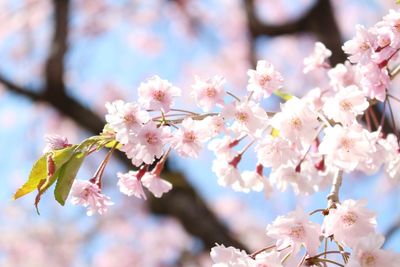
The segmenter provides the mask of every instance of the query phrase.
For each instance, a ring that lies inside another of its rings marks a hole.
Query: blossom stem
[[[336,241],[335,240],[336,246],[337,244],[339,250],[344,253],[341,253],[342,257],[344,262],[347,263],[348,258],[348,254],[346,253],[345,252],[343,247]]]
[[[257,255],[263,252],[271,249],[276,247],[276,245],[273,245],[266,247],[258,250],[249,255],[250,257],[254,259],[256,255]]]
[[[314,213],[322,212],[322,213],[326,211],[326,209],[317,209],[309,213],[310,216],[316,214]]]
[[[373,120],[374,125],[376,128],[377,130],[379,127],[379,122],[377,117],[373,109],[368,109],[368,111],[369,111],[372,118],[372,122]]]
[[[340,187],[342,183],[343,175],[343,170],[338,170],[338,171],[335,176],[332,185],[331,190],[328,196],[327,195],[328,205],[328,209],[335,208],[336,206],[335,204],[339,202],[339,193]]]
[[[387,97],[386,97],[383,104],[382,117],[381,115],[380,127],[383,128],[385,120],[386,111],[386,107]]]
[[[241,101],[240,98],[239,98],[232,93],[228,91],[226,93],[232,97],[239,102]]]
[[[390,79],[394,79],[394,78],[400,71],[400,64],[396,66],[393,70],[389,72]]]
[[[321,253],[314,256],[312,257],[314,258],[318,258],[324,255],[325,257],[328,254],[342,254],[349,255],[350,253],[340,250],[338,251],[326,251]]]
[[[198,115],[200,114],[191,111],[180,109],[171,109],[171,111],[181,112],[190,114],[194,115]]]
[[[335,261],[327,259],[318,259],[319,262],[325,262],[337,265],[338,266],[344,267],[346,266]]]
[[[387,98],[388,105],[391,117],[392,125],[393,130],[394,128],[394,132],[397,137],[399,137],[398,131],[397,129],[395,120],[393,110],[389,99]]]

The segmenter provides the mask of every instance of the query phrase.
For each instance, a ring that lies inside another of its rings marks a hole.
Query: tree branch
[[[313,34],[332,51],[332,56],[330,60],[333,65],[335,65],[346,60],[346,56],[341,48],[342,42],[340,32],[336,22],[331,4],[329,0],[319,0],[306,12],[296,20],[279,25],[272,25],[266,24],[259,20],[256,13],[255,14],[254,0],[245,0],[245,4],[249,26],[249,31],[253,38],[265,35],[270,36],[277,36],[287,34],[295,34],[304,32],[308,32]]]
[[[62,91],[65,91],[64,77],[64,58],[67,51],[68,33],[68,23],[70,4],[70,0],[53,0],[54,10],[54,24],[53,37],[47,61],[45,65],[46,93],[50,94]]]
[[[33,101],[38,101],[43,99],[43,95],[39,93],[34,92],[20,86],[9,80],[5,77],[2,75],[0,75],[0,84],[2,84],[5,86],[5,90],[6,89],[17,94],[24,96]]]

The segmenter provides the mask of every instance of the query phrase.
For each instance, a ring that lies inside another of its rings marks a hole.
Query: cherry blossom
[[[205,81],[201,80],[198,76],[195,76],[195,84],[191,87],[193,88],[192,95],[196,101],[196,104],[200,107],[206,112],[211,111],[215,105],[223,105],[224,103],[223,97],[225,93],[222,87],[225,82],[224,78],[220,76],[215,76],[212,78]]]
[[[294,145],[288,140],[279,136],[275,137],[267,135],[259,141],[255,149],[257,154],[257,158],[263,166],[267,167],[271,167],[275,169],[282,165],[289,163],[295,164],[295,162],[300,160],[301,155]]]
[[[46,145],[43,151],[44,154],[52,151],[68,147],[70,144],[69,145],[68,140],[66,137],[54,134],[50,135],[46,135],[45,137]]]
[[[208,131],[204,126],[204,124],[199,121],[195,121],[191,118],[187,118],[182,121],[181,127],[178,130],[174,132],[170,139],[170,142],[173,148],[180,156],[185,157],[192,157],[194,158],[199,156],[199,154],[203,147],[203,143],[207,140]]]
[[[319,124],[317,115],[310,108],[303,100],[293,97],[285,103],[281,105],[281,112],[276,113],[271,120],[271,125],[278,130],[282,136],[294,142],[301,141],[309,145],[315,137]]]
[[[303,73],[307,73],[315,69],[327,67],[330,65],[325,61],[333,54],[330,50],[325,47],[325,45],[320,42],[316,42],[315,44],[313,53],[308,57],[304,59],[304,68]]]
[[[397,267],[400,259],[399,255],[390,251],[387,251],[380,249],[384,242],[384,237],[381,235],[373,233],[366,235],[360,239],[359,243],[355,246],[347,264],[346,267],[373,267],[380,266],[391,267]]]
[[[143,162],[147,164],[152,164],[156,158],[160,158],[163,154],[163,147],[165,143],[170,137],[170,129],[167,127],[158,127],[154,122],[150,122],[145,124],[136,135],[130,135],[130,143],[129,143],[120,149],[126,153],[127,157],[131,159],[133,165],[138,166],[142,164]]]
[[[139,95],[139,103],[146,109],[158,110],[160,109],[164,112],[168,112],[173,104],[173,97],[181,96],[181,91],[179,88],[175,87],[170,83],[166,80],[164,80],[157,76],[153,76],[153,77],[149,79],[146,83],[141,83],[138,89]]]
[[[356,116],[362,114],[370,106],[363,92],[359,90],[357,86],[352,85],[338,90],[338,92],[332,97],[326,99],[323,109],[328,118],[336,121],[342,123],[342,125],[349,126],[354,123],[356,123]]]
[[[266,61],[262,60],[257,62],[256,70],[248,70],[247,75],[248,73],[249,79],[247,89],[248,91],[253,92],[253,96],[257,99],[269,97],[274,91],[282,87],[283,83],[283,79],[280,73],[276,71],[273,65]]]
[[[251,266],[255,267],[257,266],[252,258],[249,257],[245,252],[240,250],[233,247],[226,247],[223,245],[217,245],[212,248],[210,253],[213,263],[214,261],[213,267],[227,267],[231,266],[240,267],[251,267]]]
[[[255,136],[258,136],[261,132],[267,125],[268,120],[268,116],[264,109],[254,102],[250,101],[248,102],[235,102],[231,104],[225,106],[221,113],[221,114],[225,120],[233,119],[234,121],[230,127],[231,130],[239,136],[240,136],[242,132]]]
[[[374,63],[370,63],[360,67],[361,78],[360,83],[361,86],[366,95],[372,99],[376,99],[380,101],[384,101],[386,94],[386,90],[389,86],[390,79],[388,73],[386,69],[382,69]]]
[[[95,184],[89,181],[79,180],[75,180],[72,186],[71,193],[72,198],[71,199],[71,203],[75,205],[80,204],[88,209],[86,213],[89,216],[93,215],[96,212],[103,215],[107,210],[107,206],[114,204],[109,197],[101,193],[101,191],[97,184]]]
[[[235,163],[225,161],[225,160],[216,158],[218,159],[213,161],[212,167],[212,171],[215,173],[218,178],[218,184],[224,187],[228,186],[232,187],[235,191],[243,191],[244,186],[245,188],[245,183],[242,178],[239,171],[238,170]],[[234,162],[236,158],[232,160]]]
[[[112,129],[116,132],[116,140],[124,144],[128,143],[129,139],[129,134],[134,134],[138,132],[143,124],[148,122],[149,118],[149,114],[145,111],[140,108],[139,105],[131,103],[126,103],[121,100],[117,100],[110,103],[106,103],[106,107],[109,113],[105,117],[107,122]]]
[[[363,130],[360,127],[356,126],[349,128],[336,125],[333,127],[329,127],[324,130],[325,134],[324,138],[318,148],[320,153],[326,156],[326,164],[343,169],[344,171],[349,172],[355,169],[360,162],[367,159],[371,145]]]
[[[117,185],[118,185],[121,192],[122,193],[128,196],[132,196],[132,195],[138,198],[142,198],[146,200],[146,196],[143,190],[141,179],[144,174],[143,170],[138,170],[140,171],[130,171],[127,173],[116,173],[119,178]]]
[[[169,182],[161,178],[157,175],[156,174],[147,172],[147,174],[146,172],[141,180],[144,186],[152,192],[154,196],[158,198],[162,197],[163,194],[166,193],[172,189],[172,184]]]
[[[296,255],[299,251],[301,246],[304,246],[306,249],[308,254],[311,256],[316,254],[320,243],[319,238],[321,232],[320,225],[313,222],[309,221],[309,216],[302,209],[298,208],[296,210],[291,212],[284,216],[279,216],[275,219],[273,223],[267,226],[267,236],[277,239],[276,240],[277,249],[282,249],[290,246],[291,251]]]
[[[375,212],[372,212],[365,208],[367,202],[363,200],[356,201],[356,200],[349,199],[340,204],[336,204],[336,209],[330,209],[329,214],[325,217],[323,225],[323,231],[326,237],[333,235],[335,240],[344,245],[354,248],[359,243],[361,238],[371,233],[375,233],[376,219]]]
[[[370,58],[373,51],[372,45],[374,41],[374,37],[368,31],[365,27],[361,25],[356,25],[356,34],[354,38],[344,43],[343,48],[344,52],[350,55],[349,58],[350,62],[355,63],[362,62],[360,63],[368,62]]]

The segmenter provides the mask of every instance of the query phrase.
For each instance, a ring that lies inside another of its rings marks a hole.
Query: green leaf
[[[21,187],[17,190],[13,197],[14,201],[15,200],[35,190],[38,186],[42,179],[45,179],[47,176],[47,158],[48,154],[45,154],[36,161],[32,168],[27,182]]]
[[[79,170],[79,169],[85,158],[86,154],[81,152],[77,152],[72,156],[68,162],[64,164],[62,169],[60,171],[59,175],[54,192],[55,198],[61,205],[65,205],[65,202],[69,194],[74,180]]]
[[[38,191],[37,195],[36,195],[34,204],[36,208],[38,215],[39,213],[38,205],[41,199],[41,197],[54,183],[57,179],[62,168],[65,163],[69,161],[73,154],[76,147],[76,145],[62,149],[58,150],[54,150],[51,154],[51,159],[54,163],[54,164],[55,169],[53,174],[54,175],[48,176],[40,181],[37,187]],[[47,170],[50,167],[48,166],[47,166]],[[46,164],[49,164],[48,160]]]
[[[272,93],[277,96],[283,100],[286,101],[290,100],[290,99],[294,96],[288,93],[285,93],[279,90],[276,90]]]

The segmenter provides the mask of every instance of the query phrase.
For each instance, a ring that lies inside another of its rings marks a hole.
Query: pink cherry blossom
[[[282,87],[283,83],[283,79],[280,73],[276,71],[273,65],[266,61],[262,60],[257,62],[256,70],[249,69],[247,73],[249,78],[247,89],[248,91],[253,92],[253,96],[257,99],[269,97],[274,91]]]
[[[207,140],[208,130],[205,126],[201,121],[195,121],[190,117],[183,120],[180,128],[171,136],[170,141],[172,147],[180,156],[185,157],[190,157],[194,158],[198,157],[203,147],[203,143]]]
[[[386,89],[389,88],[390,78],[388,72],[386,68],[380,68],[374,63],[369,63],[369,64],[361,66],[360,67],[361,78],[360,83],[361,87],[368,97],[372,99],[376,99],[380,101],[384,101],[386,94]]]
[[[342,125],[349,126],[354,123],[356,123],[356,119],[357,115],[361,115],[369,106],[369,104],[363,92],[359,90],[357,86],[352,85],[338,90],[338,91],[332,98],[327,98],[324,105],[323,110],[327,117],[336,121],[337,122],[342,123]]]
[[[367,202],[362,200],[357,201],[350,199],[345,201],[341,204],[336,204],[337,208],[329,210],[329,214],[325,217],[323,225],[323,231],[326,237],[333,235],[335,240],[344,245],[354,248],[359,243],[361,238],[371,233],[375,233],[376,217],[375,213],[370,211],[365,208]]]
[[[234,119],[234,120],[230,127],[233,132],[239,136],[245,133],[255,136],[259,135],[263,129],[267,127],[268,120],[268,116],[264,109],[254,102],[249,101],[247,102],[235,102],[231,104],[225,106],[221,113],[222,117],[226,120]]]
[[[338,64],[333,68],[332,68],[328,71],[328,75],[330,80],[330,85],[332,86],[333,90],[337,91],[342,88],[345,87],[352,85],[357,85],[358,77],[357,78],[358,73],[356,72],[357,68],[348,61],[344,61],[346,62],[343,64]]]
[[[359,62],[364,63],[369,61],[373,50],[372,45],[374,41],[374,37],[368,31],[365,27],[361,25],[356,25],[356,34],[354,38],[344,43],[342,47],[345,53],[350,54],[349,58],[350,62],[355,63]]]
[[[398,142],[398,138],[393,134],[388,134],[388,135],[385,139],[381,138],[378,142],[380,146],[384,149],[385,153],[380,154],[380,157],[383,162],[385,162],[385,171],[389,176],[391,178],[397,180],[395,181],[400,181],[400,154],[399,152],[400,150]],[[386,155],[383,158],[382,155]]]
[[[163,154],[163,147],[165,143],[170,137],[170,128],[163,126],[158,127],[155,123],[150,121],[149,123],[145,124],[135,136],[131,136],[128,144],[124,146],[120,149],[126,153],[127,157],[131,159],[133,165],[138,166],[142,164],[143,162],[147,164],[152,164],[156,158],[160,158]]]
[[[105,117],[107,122],[112,129],[116,132],[116,140],[124,144],[128,143],[129,139],[129,134],[138,132],[141,126],[149,120],[149,116],[148,113],[140,108],[139,105],[132,103],[126,103],[122,100],[118,100],[110,103],[106,103],[106,107],[109,113]]]
[[[157,110],[161,109],[164,112],[168,112],[173,104],[173,97],[181,96],[181,91],[179,88],[175,87],[170,83],[166,80],[164,80],[157,76],[153,76],[153,77],[149,79],[146,83],[142,83],[138,89],[139,95],[139,103],[146,109]]]
[[[191,87],[193,88],[192,95],[196,99],[196,104],[204,110],[202,111],[208,112],[212,110],[215,105],[223,105],[224,103],[223,97],[225,93],[223,89],[223,84],[225,83],[225,79],[220,76],[215,76],[212,78],[205,81],[201,80],[198,76],[195,76],[195,84]]]
[[[243,191],[244,186],[244,182],[238,170],[235,165],[228,162],[222,159],[221,159],[216,158],[213,162],[212,166],[212,170],[216,175],[218,178],[217,183],[218,181],[218,184],[224,187],[228,186],[232,187],[235,191]]]
[[[264,252],[257,254],[255,258],[256,266],[259,267],[283,267],[279,254],[276,250],[273,250],[269,252]]]
[[[43,151],[44,154],[50,152],[54,150],[62,149],[67,147],[70,146],[66,137],[55,134],[51,134],[53,135],[45,135],[44,140],[45,138],[46,144],[46,145]]]
[[[216,116],[208,116],[202,120],[201,121],[202,127],[205,129],[207,129],[206,134],[206,138],[209,139],[213,138],[217,136],[226,130],[225,127],[225,123],[223,118],[219,115],[214,115]]]
[[[258,161],[264,166],[267,167],[277,168],[282,165],[289,163],[295,164],[294,163],[300,160],[301,155],[294,145],[288,140],[279,136],[278,137],[274,137],[270,135],[265,135],[258,143],[255,149],[257,156]]]
[[[143,190],[141,179],[144,174],[144,170],[141,170],[137,171],[130,171],[127,173],[116,173],[119,178],[117,185],[122,193],[128,196],[132,196],[132,195],[138,198],[141,198],[146,200],[146,196]]]
[[[368,157],[368,155],[371,145],[365,133],[361,127],[355,126],[350,128],[337,125],[333,127],[329,127],[324,130],[325,135],[318,149],[321,154],[326,156],[325,161],[328,165],[340,168],[347,172],[354,170],[361,161],[365,161]]]
[[[254,261],[251,257],[247,255],[245,251],[237,249],[233,247],[225,247],[224,245],[220,245],[216,244],[211,250],[210,254],[211,258],[214,263],[211,267],[228,267],[232,266],[239,267],[255,267],[257,266]]]
[[[107,210],[107,206],[114,204],[109,197],[101,193],[101,191],[97,184],[95,184],[89,181],[81,180],[75,180],[72,187],[71,192],[71,203],[75,205],[78,204],[88,208],[86,215],[91,216],[96,212],[103,215]]]
[[[212,139],[208,145],[208,149],[209,149],[214,152],[215,155],[221,160],[228,161],[232,160],[236,153],[233,149],[233,146],[238,144],[238,139],[232,137],[228,135],[224,135],[224,136],[220,138],[216,138]]]
[[[394,267],[398,266],[400,259],[400,255],[396,253],[389,251],[382,250],[381,247],[384,242],[384,238],[382,235],[371,233],[360,239],[359,243],[354,247],[346,267],[376,267],[381,266],[390,267]]]
[[[291,212],[284,216],[278,216],[273,223],[267,226],[267,236],[274,238],[276,240],[277,249],[282,249],[289,246],[294,255],[298,253],[302,244],[306,249],[308,254],[311,256],[317,253],[320,242],[319,238],[321,234],[321,229],[319,224],[309,221],[309,216],[302,209],[298,208],[296,210]]]
[[[308,161],[304,161],[301,165],[300,171],[296,171],[296,166],[292,165],[283,165],[277,168],[272,170],[270,174],[270,178],[271,184],[276,186],[279,191],[285,191],[289,185],[293,190],[296,195],[308,195],[315,192],[314,186],[320,182],[321,178],[315,173],[315,169],[313,165]]]
[[[315,137],[319,125],[318,118],[315,112],[307,105],[305,101],[297,98],[293,97],[285,103],[281,105],[281,112],[276,113],[271,120],[271,125],[278,130],[282,136],[288,139],[293,142],[297,142],[301,141],[309,145]]]
[[[157,175],[156,174],[147,172],[143,177],[141,180],[143,184],[149,191],[153,193],[154,196],[158,198],[162,197],[163,194],[166,193],[172,189],[172,184],[169,182],[161,178]]]
[[[325,45],[320,42],[316,42],[315,44],[313,53],[308,57],[304,59],[304,68],[302,72],[307,73],[315,69],[323,68],[329,66],[329,64],[326,60],[333,54],[330,50],[325,47]]]
[[[255,171],[244,171],[241,173],[241,177],[243,181],[243,186],[242,191],[248,193],[246,192],[254,191],[259,192],[263,190],[264,188],[264,184],[266,180],[266,178]]]

